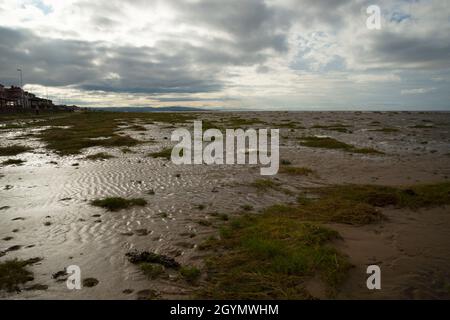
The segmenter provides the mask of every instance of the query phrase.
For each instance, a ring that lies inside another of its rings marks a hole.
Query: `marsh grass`
[[[133,125],[131,126],[125,129],[127,129],[135,131],[144,132],[148,130],[143,126],[141,125]]]
[[[182,123],[195,118],[194,114],[186,115],[179,113],[127,113],[105,112],[82,112],[84,113],[70,114],[62,117],[50,118],[37,124],[40,126],[48,126],[52,127],[36,135],[47,144],[47,147],[62,155],[79,154],[82,149],[95,146],[104,147],[128,147],[136,145],[143,142],[127,136],[122,136],[117,133],[119,129],[120,124],[137,119],[152,121],[172,123]],[[97,138],[107,137],[107,139],[97,139]]]
[[[250,119],[238,117],[232,117],[228,119],[227,119],[225,123],[226,128],[242,128],[257,125],[264,125],[268,123],[256,118],[250,118]]]
[[[144,275],[150,279],[155,279],[164,274],[165,270],[163,266],[158,264],[144,262],[139,264],[139,267],[144,274]]]
[[[332,297],[341,283],[345,280],[348,271],[351,266],[347,258],[337,251],[330,242],[340,237],[336,231],[319,225],[323,223],[341,223],[353,225],[363,225],[377,223],[385,219],[377,207],[394,206],[398,208],[418,208],[450,204],[450,182],[421,185],[406,187],[390,187],[370,185],[340,185],[309,189],[298,197],[298,204],[284,205],[276,205],[268,208],[258,215],[246,215],[232,220],[220,229],[221,238],[209,237],[198,249],[213,251],[207,261],[207,284],[197,292],[199,297],[217,299],[300,299],[311,298],[305,287],[306,280],[319,277],[327,287],[328,295]]]
[[[399,208],[405,208],[416,209],[426,207],[432,207],[446,205],[450,205],[450,182],[444,182],[433,184],[421,184],[413,186],[399,187],[394,187],[370,185],[340,185],[317,189],[318,193],[325,197],[334,198],[339,198],[345,200],[367,204],[378,207],[393,206]]]
[[[386,127],[384,128],[371,130],[369,130],[374,132],[391,133],[395,133],[400,131],[400,130],[396,128],[392,128]]]
[[[351,132],[348,128],[352,127],[350,126],[341,124],[337,123],[338,124],[326,125],[314,125],[310,128],[315,129],[320,129],[334,131],[342,133],[351,133]]]
[[[139,198],[133,199],[126,199],[118,197],[110,197],[103,199],[99,199],[91,201],[91,205],[104,208],[108,210],[109,211],[117,211],[135,206],[145,206],[147,203],[147,201],[143,199]]]
[[[2,162],[2,165],[6,166],[11,165],[20,165],[24,163],[25,163],[25,161],[20,159],[9,159],[7,160]]]
[[[188,282],[192,284],[194,284],[197,282],[201,275],[201,271],[197,268],[193,266],[184,266],[180,268],[180,275]]]
[[[301,142],[300,143],[302,146],[315,148],[336,149],[340,149],[348,152],[366,154],[383,154],[383,152],[377,150],[372,148],[358,148],[349,144],[339,141],[333,138],[327,137],[308,136],[300,138]]]
[[[410,128],[415,129],[431,129],[436,128],[432,125],[413,125],[415,126],[410,126]]]
[[[13,146],[1,147],[0,148],[0,156],[15,156],[17,155],[31,150],[31,148],[19,145],[11,145]]]
[[[214,239],[209,240],[210,245],[217,250],[207,261],[208,282],[199,292],[199,296],[203,298],[222,299],[302,299],[310,297],[304,286],[305,281],[317,275],[326,283],[331,294],[344,278],[350,266],[346,258],[329,245],[329,242],[340,237],[337,232],[311,223],[306,223],[292,217],[270,213],[265,213],[259,216],[245,216],[236,219],[221,231],[222,236],[220,240]]]
[[[85,158],[88,160],[104,160],[113,158],[115,157],[111,155],[103,152],[99,152],[101,153],[95,153],[97,154],[90,155]]]
[[[277,189],[279,186],[279,184],[269,179],[258,179],[254,181],[250,184],[250,185],[260,191],[266,191],[270,189]]]
[[[20,286],[30,281],[34,280],[33,273],[26,268],[28,266],[37,263],[43,259],[37,258],[32,259],[24,260],[19,260],[17,259],[0,262],[0,290],[5,290],[8,292],[20,291]]]
[[[166,148],[162,150],[157,152],[151,153],[148,156],[155,158],[164,158],[168,160],[172,159],[171,158],[172,150],[172,148]]]
[[[304,167],[283,166],[282,166],[279,171],[280,173],[285,174],[297,176],[307,176],[315,172],[311,169]]]

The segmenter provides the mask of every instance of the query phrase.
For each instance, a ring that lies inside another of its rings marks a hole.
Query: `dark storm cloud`
[[[366,56],[374,61],[384,62],[395,65],[400,68],[402,67],[422,68],[427,69],[446,68],[450,68],[450,42],[440,40],[442,39],[431,37],[411,37],[396,33],[397,34],[386,32],[374,38],[372,42],[371,52]]]
[[[74,84],[90,77],[95,77],[96,72],[91,62],[97,54],[101,54],[102,49],[90,43],[79,41],[70,41],[45,39],[34,36],[31,32],[23,30],[14,30],[0,27],[0,82],[7,84],[16,83],[16,68],[20,66],[25,71],[27,82],[48,85],[62,86]]]
[[[221,83],[205,71],[191,69],[195,62],[191,57],[180,52],[169,55],[153,48],[141,47],[110,47],[100,42],[89,42],[40,38],[28,31],[20,30],[13,30],[0,27],[0,71],[0,83],[13,84],[17,82],[16,69],[19,65],[23,69],[26,83],[40,84],[47,86],[72,86],[85,89],[118,92],[145,93],[168,93],[172,92],[183,93],[207,92],[220,90]]]
[[[171,2],[180,14],[182,22],[192,23],[225,33],[231,37],[230,44],[236,52],[243,52],[250,54],[266,49],[271,49],[278,52],[282,52],[287,50],[286,32],[292,21],[292,17],[289,11],[274,7],[269,7],[264,1],[254,0],[248,0],[244,1],[236,0],[223,1],[219,0],[213,0],[201,2],[190,2],[174,0]]]

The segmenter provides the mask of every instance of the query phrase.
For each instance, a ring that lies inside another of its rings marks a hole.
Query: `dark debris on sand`
[[[159,254],[151,252],[145,251],[139,251],[135,250],[127,253],[126,255],[128,259],[132,264],[149,263],[154,263],[163,265],[165,267],[175,269],[179,269],[180,265],[175,259]]]

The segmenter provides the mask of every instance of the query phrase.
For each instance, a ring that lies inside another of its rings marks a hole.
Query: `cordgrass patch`
[[[43,259],[37,258],[32,259],[24,260],[19,260],[17,259],[0,262],[0,290],[4,290],[8,292],[20,292],[20,286],[30,281],[34,280],[33,273],[26,267],[39,262]]]
[[[422,184],[411,186],[399,187],[395,187],[371,185],[342,185],[326,187],[319,189],[315,191],[323,196],[331,198],[338,198],[355,202],[368,204],[373,206],[380,207],[393,206],[399,208],[405,208],[416,209],[426,207],[432,207],[446,205],[450,205],[450,182],[443,182],[432,184]]]
[[[343,150],[348,152],[366,154],[383,154],[382,152],[372,148],[358,148],[352,145],[342,142],[330,137],[307,136],[300,138],[301,142],[300,143],[302,146],[314,148],[334,149],[338,149]]]
[[[171,158],[172,150],[172,148],[166,148],[162,150],[157,152],[151,153],[149,155],[150,157],[157,158],[164,158],[168,160],[172,159]]]
[[[201,271],[197,268],[193,266],[184,266],[180,268],[180,275],[188,282],[192,284],[196,283],[200,277],[201,275]]]
[[[330,241],[339,238],[338,233],[333,230],[286,216],[266,212],[258,216],[246,216],[238,218],[221,230],[222,239],[209,239],[215,251],[207,261],[207,284],[199,290],[198,296],[202,298],[215,299],[298,299],[311,298],[305,287],[305,282],[309,279],[318,275],[327,286],[331,295],[344,278],[350,265],[346,258],[330,245]]]
[[[17,145],[11,145],[13,146],[1,147],[0,148],[0,156],[15,156],[17,155],[31,150],[31,148],[25,146]]]
[[[147,203],[147,201],[143,199],[139,198],[131,199],[127,199],[119,197],[107,197],[109,198],[99,199],[91,201],[91,205],[104,208],[108,210],[109,211],[117,211],[135,206],[145,206]]]
[[[369,130],[375,132],[390,133],[395,133],[400,131],[399,129],[395,128],[394,128],[387,127],[383,128],[371,130]]]
[[[342,133],[353,133],[351,132],[353,131],[349,130],[350,126],[336,123],[338,124],[324,125],[314,125],[310,128],[315,129],[320,129],[334,131]]]
[[[282,165],[279,172],[283,174],[285,174],[297,176],[307,176],[315,172],[312,169],[304,167],[283,166]]]
[[[107,153],[101,152],[99,153],[98,153],[86,156],[86,159],[89,160],[104,160],[113,158],[115,157]]]
[[[147,278],[151,279],[155,279],[162,275],[165,271],[163,266],[158,264],[143,262],[145,263],[140,263],[139,266],[140,269]]]
[[[279,186],[279,184],[270,179],[258,179],[254,181],[253,181],[250,185],[255,188],[259,191],[266,191],[270,189],[277,189]]]
[[[119,135],[120,125],[131,120],[139,119],[159,122],[178,123],[183,123],[189,120],[195,119],[195,114],[187,115],[180,113],[127,113],[105,112],[81,112],[83,113],[70,114],[63,117],[50,118],[37,124],[40,126],[51,126],[36,136],[46,143],[48,148],[56,152],[61,155],[66,155],[79,154],[82,149],[95,146],[102,147],[131,147],[143,142],[127,136]]]
[[[1,164],[5,166],[12,165],[21,165],[26,162],[26,161],[19,159],[9,159],[7,160],[2,162]]]

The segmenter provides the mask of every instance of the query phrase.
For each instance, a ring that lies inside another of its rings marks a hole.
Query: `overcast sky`
[[[25,88],[40,95],[48,94],[53,100],[85,106],[192,106],[213,108],[286,110],[357,109],[390,110],[399,109],[450,110],[450,0],[400,0],[396,1],[334,0],[211,0],[207,1],[151,0],[0,0],[0,83],[7,85],[18,84],[17,67],[22,68]],[[382,12],[381,30],[369,30],[366,25],[367,6],[377,4]]]

